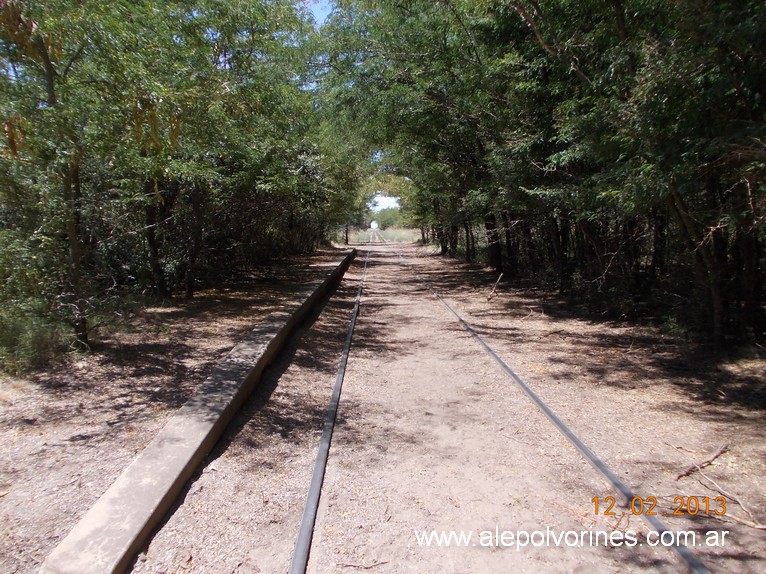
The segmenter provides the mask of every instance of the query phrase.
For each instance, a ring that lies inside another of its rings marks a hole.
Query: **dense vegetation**
[[[365,196],[390,183],[402,197],[402,215],[440,245],[442,252],[488,263],[506,276],[554,283],[563,292],[630,315],[653,313],[710,335],[714,343],[763,337],[763,199],[765,172],[766,5],[760,1],[548,0],[338,0],[329,21],[317,33],[303,3],[286,0],[204,0],[195,2],[134,0],[0,0],[0,362],[10,369],[39,354],[67,328],[75,345],[87,347],[95,319],[113,314],[130,296],[192,296],[197,288],[286,253],[311,250],[344,223],[359,223]]]
[[[716,344],[763,337],[764,181],[766,177],[766,93],[766,5],[761,1],[718,2],[703,0],[562,0],[513,2],[505,0],[339,0],[331,21],[324,29],[328,71],[322,80],[336,112],[360,129],[390,171],[410,177],[415,191],[402,201],[414,220],[439,242],[443,253],[482,259],[505,275],[552,282],[564,293],[589,299],[593,305],[632,316],[654,314],[667,323],[683,325]]]
[[[288,0],[161,2],[143,0],[31,1],[0,0],[0,201],[0,358],[7,368],[19,367],[59,341],[63,324],[76,345],[87,347],[95,320],[123,306],[127,297],[152,294],[165,299],[179,292],[191,297],[202,281],[215,281],[279,255],[312,249],[356,207],[357,161],[349,134],[336,133],[320,115],[311,89],[310,48],[314,29],[309,15]]]

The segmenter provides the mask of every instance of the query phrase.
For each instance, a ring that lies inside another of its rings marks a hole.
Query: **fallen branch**
[[[725,490],[714,480],[700,470],[699,473],[702,477],[714,486],[715,490],[728,499],[735,502],[749,516],[750,521],[743,520],[731,515],[725,515],[730,517],[734,520],[752,527],[766,530],[766,527],[758,522],[750,511],[744,504],[740,498],[732,493]],[[697,479],[700,484],[706,486],[701,480]]]
[[[682,446],[674,445],[672,443],[666,442],[665,444],[672,447],[677,450],[682,451],[684,451],[692,454],[696,454],[698,452]]]
[[[487,299],[488,300],[490,300],[496,293],[496,289],[499,283],[503,276],[503,273],[501,273],[498,278],[492,290]]]
[[[384,562],[379,562],[368,566],[364,565],[352,564],[338,563],[337,566],[341,567],[352,568],[356,568],[366,570],[370,570],[379,566],[384,565],[389,563],[389,561],[382,561]]]
[[[683,472],[676,477],[676,480],[680,480],[680,479],[690,475],[696,471],[701,471],[701,469],[706,467],[710,465],[714,461],[723,454],[729,450],[729,446],[728,443],[723,443],[717,450],[714,454],[707,459],[698,464],[694,464],[689,467]]]
[[[703,486],[716,491],[728,500],[736,503],[750,518],[750,520],[742,518],[727,512],[723,515],[710,514],[708,517],[722,522],[734,522],[757,530],[766,531],[766,525],[758,521],[738,496],[726,490],[712,478],[703,472],[702,468],[709,465],[717,458],[728,451],[728,444],[723,444],[714,454],[705,461],[699,465],[695,464],[683,474],[678,476],[677,480],[694,472],[697,471],[699,475],[710,484],[706,484],[698,478],[696,480]],[[666,443],[680,451],[681,447]]]
[[[529,309],[529,313],[525,316],[521,318],[522,320],[527,318],[531,316],[535,313],[535,309],[539,307],[537,306],[531,306],[527,305],[525,306]],[[545,316],[544,309],[540,307],[540,316]]]
[[[737,515],[727,514],[722,516],[718,516],[714,514],[712,514],[707,517],[726,523],[729,522],[734,522],[757,530],[766,531],[766,525],[756,522],[747,520],[736,516]]]

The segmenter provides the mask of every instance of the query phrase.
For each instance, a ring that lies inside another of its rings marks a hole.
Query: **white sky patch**
[[[321,26],[325,21],[329,13],[332,9],[332,2],[328,0],[309,0],[308,4],[316,22],[317,26]]]
[[[384,196],[379,194],[374,196],[373,201],[369,204],[372,211],[376,213],[383,209],[394,208],[399,208],[399,197],[394,197]]]

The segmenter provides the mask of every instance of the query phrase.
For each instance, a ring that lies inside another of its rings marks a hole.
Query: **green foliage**
[[[323,117],[308,65],[317,50],[316,33],[304,10],[288,0],[203,0],[195,3],[104,0],[82,3],[11,0],[0,3],[0,206],[0,292],[5,330],[2,362],[15,369],[38,351],[42,331],[57,339],[64,323],[80,347],[88,347],[94,317],[112,312],[135,293],[169,297],[180,291],[191,297],[195,289],[283,254],[312,250],[337,225],[357,216],[360,157],[352,137],[341,137],[342,126]]]
[[[45,364],[61,350],[63,326],[48,317],[42,301],[27,300],[22,302],[16,301],[11,304],[6,304],[0,311],[0,364],[6,372],[17,374]]]
[[[752,0],[740,2],[615,0],[610,2],[461,0],[339,0],[327,24],[316,31],[304,8],[289,0],[202,0],[198,2],[11,0],[0,2],[0,296],[4,332],[2,361],[16,369],[54,347],[64,324],[76,345],[87,348],[93,317],[108,314],[134,295],[192,296],[196,289],[284,254],[311,250],[339,228],[369,224],[368,202],[378,192],[401,198],[399,214],[382,213],[383,225],[413,225],[445,253],[486,261],[511,276],[543,278],[595,305],[639,310],[680,298],[690,304],[661,312],[715,338],[763,335],[764,244],[766,5]]]
[[[496,268],[500,257],[507,273],[550,277],[560,288],[618,308],[639,308],[643,298],[662,306],[675,286],[683,286],[682,297],[694,302],[698,331],[712,329],[716,341],[746,331],[764,334],[763,273],[764,114],[766,75],[766,6],[761,2],[719,3],[697,0],[672,3],[620,0],[611,2],[454,0],[399,2],[391,0],[342,0],[322,33],[327,37],[329,70],[319,84],[338,114],[356,121],[369,146],[382,151],[386,170],[409,178],[414,187],[402,204],[410,219],[441,244],[443,254],[463,252],[468,259],[479,257],[483,237],[476,237],[477,226],[483,226],[488,259]]]
[[[375,222],[377,222],[380,229],[385,230],[392,227],[402,227],[402,217],[399,208],[386,208],[379,211],[372,216]]]

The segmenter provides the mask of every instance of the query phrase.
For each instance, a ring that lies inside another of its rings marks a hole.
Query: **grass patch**
[[[367,243],[370,239],[370,230],[358,230],[356,231],[351,231],[349,234],[349,243]]]
[[[387,241],[398,243],[411,243],[419,241],[421,238],[421,233],[419,229],[397,228],[388,228],[384,230],[379,230],[382,237]]]

